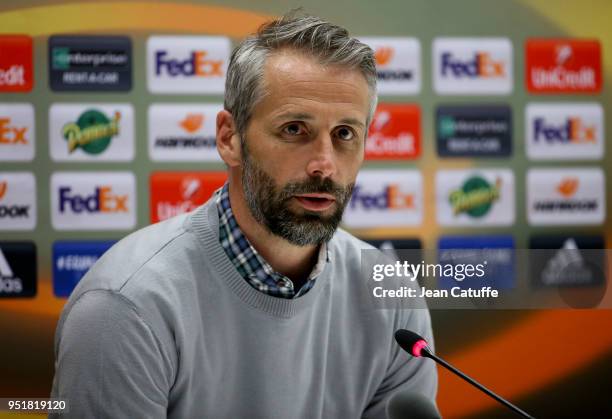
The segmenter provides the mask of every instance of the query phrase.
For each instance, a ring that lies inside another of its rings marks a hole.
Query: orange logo
[[[4,196],[7,190],[7,182],[5,181],[0,183],[0,198],[1,200]]]
[[[562,180],[560,184],[557,187],[557,191],[566,198],[573,196],[577,190],[579,183],[578,178],[567,178]]]
[[[389,47],[380,47],[378,48],[377,48],[374,55],[375,55],[376,64],[379,66],[384,66],[390,63],[390,62],[394,55],[394,51],[393,48]]]
[[[188,114],[183,121],[180,122],[180,126],[189,133],[193,133],[197,131],[201,128],[203,124],[205,119],[203,114]]]

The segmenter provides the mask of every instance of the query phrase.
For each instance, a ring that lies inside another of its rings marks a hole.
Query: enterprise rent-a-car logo
[[[228,38],[219,36],[151,36],[147,42],[147,81],[149,90],[153,93],[217,94],[223,93],[227,68],[230,52],[230,42]]]
[[[136,224],[136,200],[135,179],[133,174],[129,172],[57,172],[51,176],[51,217],[53,227],[57,230],[128,230],[134,228]]]
[[[52,90],[57,91],[130,91],[132,86],[132,47],[130,38],[125,36],[86,36],[80,35],[60,36],[50,36],[48,57],[49,61],[49,83]]]
[[[509,39],[503,38],[436,38],[433,43],[433,74],[434,90],[439,94],[462,94],[466,95],[489,94],[511,94],[513,87],[513,74],[512,45]]]

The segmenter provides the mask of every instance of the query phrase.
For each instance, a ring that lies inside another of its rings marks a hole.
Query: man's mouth
[[[311,193],[307,194],[294,195],[294,197],[305,209],[313,211],[323,211],[329,208],[333,205],[335,201],[335,197],[333,195],[322,193]]]

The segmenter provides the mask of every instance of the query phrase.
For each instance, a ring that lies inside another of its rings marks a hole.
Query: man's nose
[[[309,176],[318,177],[331,177],[336,171],[335,153],[333,140],[329,134],[320,134],[312,143],[312,151],[311,149],[312,156],[308,162],[306,170]]]

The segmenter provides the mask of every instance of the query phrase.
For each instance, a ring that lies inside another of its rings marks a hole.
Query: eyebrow
[[[276,120],[286,119],[307,120],[312,120],[315,118],[311,114],[305,113],[294,113],[290,112],[281,114],[274,118]],[[358,119],[348,117],[350,118],[344,118],[339,121],[340,124],[355,125],[364,128],[365,124]]]

